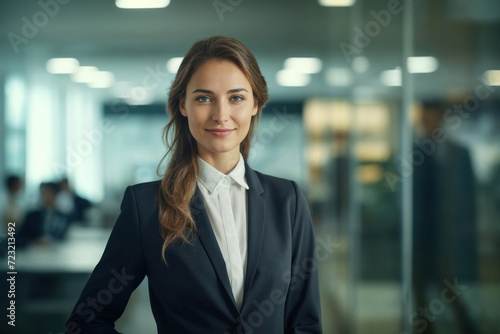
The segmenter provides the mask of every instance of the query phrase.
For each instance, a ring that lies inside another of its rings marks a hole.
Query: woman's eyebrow
[[[230,94],[239,92],[244,91],[248,93],[248,91],[244,88],[235,88],[237,89],[232,89],[227,91],[227,94]]]
[[[205,89],[197,89],[193,91],[192,94],[200,92],[199,93],[211,94],[213,95],[214,93],[212,91]]]
[[[197,93],[201,93],[210,94],[214,95],[214,92],[210,90],[204,89],[195,89],[192,93],[192,94]],[[230,94],[239,92],[244,91],[248,93],[248,91],[244,88],[236,88],[227,91],[227,94]]]

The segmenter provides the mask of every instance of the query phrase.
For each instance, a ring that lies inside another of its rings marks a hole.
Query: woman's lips
[[[233,129],[208,129],[205,131],[207,131],[213,135],[218,137],[222,137],[226,136],[230,134],[235,130]]]

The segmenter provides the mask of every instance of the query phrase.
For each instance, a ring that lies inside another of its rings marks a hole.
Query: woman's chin
[[[231,146],[221,145],[217,145],[212,147],[208,150],[208,151],[214,154],[222,154],[232,152],[238,152],[239,154],[239,145],[235,146],[236,147]]]

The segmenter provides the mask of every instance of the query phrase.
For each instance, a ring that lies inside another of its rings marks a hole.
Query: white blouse
[[[233,170],[226,175],[216,169],[198,156],[199,172],[197,183],[202,195],[205,207],[225,263],[229,279],[236,304],[240,309],[243,299],[243,292],[247,261],[247,242],[248,220],[247,193],[248,185],[246,181],[244,160],[240,152],[239,161]]]

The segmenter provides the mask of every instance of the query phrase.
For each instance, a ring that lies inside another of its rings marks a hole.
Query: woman
[[[114,323],[121,315],[133,290],[148,276],[151,306],[160,333],[321,333],[319,291],[314,237],[309,211],[304,197],[295,182],[265,175],[252,170],[246,162],[254,129],[268,96],[266,83],[251,52],[237,40],[225,37],[211,37],[194,44],[183,60],[169,93],[168,109],[170,120],[165,129],[165,137],[172,155],[163,180],[128,187],[125,193],[120,214],[102,257],[84,289],[66,325],[66,333],[116,333]]]

